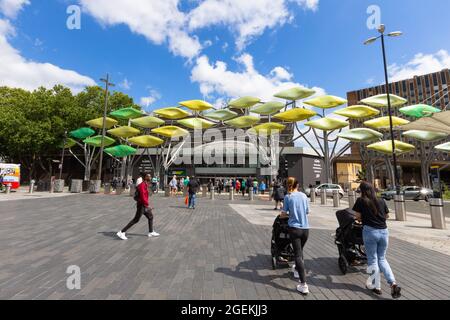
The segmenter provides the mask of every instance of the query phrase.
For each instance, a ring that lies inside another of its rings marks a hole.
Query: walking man
[[[194,209],[195,211],[196,201],[196,195],[198,191],[200,186],[197,180],[195,177],[192,177],[187,185],[187,187],[189,195],[188,209]]]
[[[161,234],[156,233],[153,228],[153,215],[152,210],[149,206],[149,184],[151,180],[149,174],[143,174],[143,181],[137,188],[135,199],[137,202],[137,209],[135,217],[130,222],[126,227],[117,233],[118,237],[123,240],[127,240],[126,233],[129,229],[139,222],[143,214],[148,219],[149,231],[148,237],[157,237]]]

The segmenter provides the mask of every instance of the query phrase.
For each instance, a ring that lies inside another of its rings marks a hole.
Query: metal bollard
[[[354,206],[356,201],[356,195],[355,191],[350,191],[348,193],[349,207],[351,210]]]
[[[230,200],[233,201],[234,201],[234,189],[230,189]]]
[[[122,195],[123,191],[124,191],[123,187],[117,187],[116,190],[116,195]]]
[[[12,185],[8,184],[6,186],[6,194],[10,194],[11,192],[11,186]]]
[[[311,189],[310,194],[310,201],[311,203],[315,203],[316,201],[316,195],[315,190]]]
[[[170,197],[170,188],[171,187],[167,186],[165,188],[165,197]]]
[[[30,195],[31,194],[34,192],[34,188],[35,182],[33,179],[30,184],[29,191]]]
[[[215,200],[215,187],[211,187],[211,200]]]
[[[404,197],[403,195],[395,195],[394,198],[395,206],[395,210],[396,220],[399,221],[405,221],[407,220],[406,213],[406,206],[405,202]]]
[[[434,229],[438,229],[445,230],[446,228],[446,224],[444,212],[444,204],[442,199],[438,198],[432,198],[434,199],[430,199],[430,208],[432,227]]]
[[[104,188],[104,194],[109,195],[107,194],[111,194],[111,184],[109,183],[105,183]]]
[[[323,189],[321,191],[321,205],[326,205],[327,199],[326,191],[327,190]]]
[[[249,188],[249,195],[250,201],[254,201],[254,196],[253,189],[251,188]]]
[[[336,209],[337,208],[340,206],[340,196],[338,190],[333,190],[333,205]]]
[[[134,197],[136,190],[136,186],[133,184],[131,184],[130,187],[130,196],[133,197]]]

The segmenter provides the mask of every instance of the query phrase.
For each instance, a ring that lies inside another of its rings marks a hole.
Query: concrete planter
[[[63,180],[55,180],[54,185],[54,192],[56,193],[60,193],[64,192],[65,181]]]
[[[100,193],[101,185],[101,181],[99,180],[91,180],[90,183],[89,192],[95,194]]]
[[[80,193],[82,192],[82,188],[83,182],[82,180],[75,180],[75,179],[71,181],[70,192],[73,193]]]

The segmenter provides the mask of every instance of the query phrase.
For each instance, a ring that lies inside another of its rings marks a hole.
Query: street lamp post
[[[108,100],[109,88],[110,86],[114,87],[114,84],[109,82],[110,78],[109,79],[109,74],[107,74],[106,79],[101,79],[99,80],[105,83],[105,100],[103,116],[102,135],[101,143],[100,156],[99,163],[98,176],[97,180],[101,181],[102,177],[102,174],[103,156],[105,144],[106,126],[106,121],[108,106]]]
[[[395,186],[397,195],[400,195],[400,179],[397,164],[397,156],[395,150],[395,140],[393,127],[392,112],[391,100],[390,95],[390,86],[388,74],[387,59],[386,55],[385,42],[385,32],[386,28],[384,24],[381,24],[377,31],[381,34],[380,36],[368,39],[364,44],[367,45],[373,43],[381,37],[383,60],[384,66],[385,80],[388,108],[390,127],[390,133],[392,144],[392,152],[394,171]],[[403,32],[397,31],[386,34],[390,37],[394,37],[401,36]]]

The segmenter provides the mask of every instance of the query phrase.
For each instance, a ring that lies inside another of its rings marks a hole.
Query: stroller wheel
[[[273,270],[276,270],[277,268],[277,258],[274,256],[272,256],[272,266]]]
[[[348,262],[346,258],[342,255],[341,255],[338,260],[339,268],[344,275],[347,273],[348,267]]]

